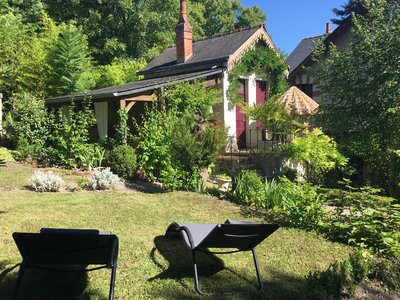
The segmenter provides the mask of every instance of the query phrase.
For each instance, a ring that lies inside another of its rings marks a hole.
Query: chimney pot
[[[180,14],[179,23],[176,28],[176,40],[177,62],[180,63],[185,62],[188,58],[192,56],[192,49],[193,45],[192,36],[192,28],[190,24],[188,19],[187,14],[186,0],[181,0],[180,5]]]
[[[328,21],[328,23],[326,23],[326,34],[328,35],[332,33],[331,25]]]

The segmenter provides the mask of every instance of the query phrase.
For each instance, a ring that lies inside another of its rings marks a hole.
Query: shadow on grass
[[[97,299],[102,300],[108,299],[108,297],[96,291],[86,291],[88,284],[88,274],[85,272],[75,272],[67,273],[41,270],[37,269],[27,269],[24,274],[22,282],[19,291],[17,299],[41,300],[60,299],[58,300],[77,299],[82,300]],[[19,268],[19,264],[13,265],[7,268],[10,265],[6,262],[0,262],[0,300],[8,300],[13,298],[15,292],[18,273]]]
[[[237,271],[225,266],[222,260],[217,256],[200,252],[197,257],[198,263],[200,282],[200,286],[204,287],[204,291],[211,291],[224,293],[229,292],[233,292],[233,294],[224,296],[208,296],[204,299],[301,299],[301,294],[305,285],[305,279],[292,276],[276,270],[268,270],[267,274],[263,274],[264,291],[258,294],[254,293],[257,283],[255,273],[251,278]],[[169,299],[198,299],[194,291],[192,262],[191,253],[180,240],[159,236],[154,239],[155,246],[150,253],[150,257],[155,265],[163,271],[159,274],[147,280],[150,282],[156,281],[151,291],[152,295],[156,297],[162,296]],[[244,291],[245,294],[241,293],[235,294],[235,291]],[[252,259],[251,254],[249,251],[249,259]],[[167,260],[167,265],[163,260]],[[272,279],[266,280],[267,277]]]
[[[148,194],[152,194],[163,193],[164,191],[161,186],[150,182],[138,181],[134,181],[136,182],[126,182],[125,185],[126,188],[138,191],[144,193]]]
[[[154,240],[155,246],[150,253],[150,257],[155,265],[161,269],[164,269],[161,273],[154,277],[149,279],[150,282],[156,279],[172,279],[193,278],[193,267],[191,253],[181,240],[176,238],[167,238],[163,236],[157,236]],[[209,277],[225,268],[222,260],[213,254],[198,252],[196,255],[199,267],[199,273],[203,276]],[[168,262],[168,267],[166,268],[157,260],[156,251]]]

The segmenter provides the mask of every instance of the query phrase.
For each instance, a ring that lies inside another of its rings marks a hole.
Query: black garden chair
[[[96,230],[66,229],[60,229],[42,228],[39,233],[23,233],[17,232],[13,233],[14,240],[22,256],[23,260],[20,266],[14,298],[17,299],[18,293],[22,282],[22,278],[25,270],[29,268],[43,269],[48,271],[67,272],[86,272],[106,268],[111,269],[111,278],[109,292],[109,300],[114,299],[114,288],[117,265],[118,253],[118,237],[108,232],[100,232]],[[89,265],[101,265],[90,269],[85,267]],[[79,269],[66,268],[72,266],[80,266]]]
[[[217,254],[226,254],[244,251],[252,251],[258,283],[257,292],[261,292],[263,288],[255,247],[279,228],[278,224],[265,224],[249,222],[227,220],[224,224],[203,224],[181,223],[172,223],[168,228],[165,235],[167,237],[182,237],[186,246],[192,251],[192,257],[194,276],[194,285],[196,294],[201,295],[212,295],[216,293],[205,293],[200,289],[196,258],[196,251]],[[222,248],[228,250],[219,252],[211,251],[210,248]]]

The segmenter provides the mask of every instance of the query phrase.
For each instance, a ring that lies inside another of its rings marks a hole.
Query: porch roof
[[[147,79],[120,85],[79,93],[51,98],[46,100],[46,104],[58,104],[68,102],[73,99],[76,100],[81,100],[87,97],[89,97],[94,100],[107,99],[109,100],[119,98],[125,98],[154,90],[171,84],[194,80],[222,73],[224,69],[220,68],[217,69],[195,72],[190,73],[151,79]]]

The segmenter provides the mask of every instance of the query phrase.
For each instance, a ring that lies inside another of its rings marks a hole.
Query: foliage
[[[43,147],[47,134],[47,114],[43,100],[41,100],[30,94],[23,92],[12,97],[7,104],[10,108],[5,115],[4,129],[6,133],[5,138],[9,141],[10,146],[15,147],[23,141],[32,149],[28,151],[27,155],[31,155],[35,154],[33,149]]]
[[[338,151],[334,140],[323,133],[321,129],[316,128],[311,132],[307,130],[305,131],[303,136],[295,136],[291,142],[285,145],[282,150],[290,161],[302,164],[306,170],[306,179],[314,182],[318,181],[319,177],[325,173],[335,168],[339,168],[345,166],[348,160],[342,155]]]
[[[62,165],[68,167],[79,167],[84,166],[84,161],[88,158],[95,156],[95,149],[89,143],[89,128],[95,124],[95,120],[90,101],[87,99],[82,103],[82,107],[78,110],[73,102],[70,104],[68,118],[67,118],[60,109],[54,112],[49,115],[49,134],[46,143],[47,159],[47,163]]]
[[[82,31],[82,29],[70,23],[70,24],[61,25],[59,37],[55,40],[48,53],[47,61],[50,67],[47,84],[48,94],[51,96],[56,96],[69,94],[73,92],[79,92],[88,90],[95,86],[95,82],[90,73],[91,63],[89,57],[87,41]]]
[[[281,178],[281,183],[282,198],[281,203],[286,224],[298,228],[310,230],[315,229],[321,223],[325,216],[325,212],[321,198],[317,191],[317,187],[310,185],[305,182],[296,183],[292,182],[285,178]]]
[[[0,14],[0,90],[8,97],[14,93],[29,92],[33,94],[40,95],[43,91],[44,84],[45,58],[44,42],[47,40],[43,37],[39,37],[30,26],[24,24],[22,16],[10,10]]]
[[[334,8],[332,11],[338,18],[333,19],[332,22],[338,25],[341,24],[344,20],[351,16],[351,14],[357,12],[361,8],[360,6],[364,3],[361,3],[365,0],[347,0],[347,2],[339,8]]]
[[[265,200],[263,204],[263,208],[272,208],[281,206],[282,202],[282,193],[284,193],[281,186],[278,181],[274,180],[276,179],[272,179],[270,180],[265,180],[264,184]]]
[[[103,169],[95,169],[92,173],[85,185],[85,188],[89,190],[104,190],[113,189],[117,187],[121,182],[118,176],[114,174],[110,171],[110,168],[107,168]]]
[[[43,0],[46,10],[53,19],[59,23],[75,20],[78,24],[82,24],[85,33],[88,37],[91,52],[97,62],[104,65],[111,63],[115,57],[119,58],[126,57],[151,59],[170,45],[174,43],[175,29],[179,15],[179,1],[147,0],[127,0],[123,1],[115,0],[96,2],[77,0]],[[228,0],[200,0],[188,1],[188,11],[190,22],[193,27],[194,38],[199,38],[229,31],[240,26],[252,25],[264,21],[265,16],[258,7],[245,8],[236,2],[235,6]]]
[[[126,145],[127,143],[128,138],[129,134],[128,119],[128,111],[125,109],[120,109],[117,111],[118,117],[118,121],[117,125],[115,129],[115,142],[119,145]]]
[[[14,162],[14,159],[11,151],[4,147],[0,147],[0,161],[9,162]]]
[[[98,71],[100,75],[96,82],[96,88],[102,88],[121,84],[136,81],[140,78],[136,74],[136,72],[145,67],[145,61],[138,59],[118,58],[114,58],[111,64],[106,65],[98,67]]]
[[[328,128],[351,157],[359,158],[365,162],[364,167],[367,183],[373,182],[379,184],[393,195],[398,191],[399,160],[398,151],[400,144],[399,136],[400,128],[400,104],[398,100],[400,96],[400,75],[398,71],[400,67],[400,9],[395,1],[378,0],[364,2],[366,9],[365,15],[355,15],[353,19],[352,33],[351,40],[343,51],[330,44],[328,51],[324,45],[317,47],[316,55],[318,62],[318,67],[315,73],[316,78],[321,82],[322,101],[320,107],[322,114],[320,122],[323,128]]]
[[[370,264],[370,271],[368,277],[372,280],[376,280],[382,284],[383,286],[388,288],[394,291],[400,291],[400,259],[393,257],[391,258],[375,258]]]
[[[369,267],[368,263],[359,251],[350,255],[349,259],[344,261],[332,263],[327,270],[320,272],[310,272],[306,279],[306,286],[307,288],[304,295],[304,299],[316,299],[320,300],[337,299],[343,299],[344,296],[351,298],[354,296],[357,285],[365,279],[367,275]]]
[[[76,159],[80,161],[80,167],[81,167],[88,170],[92,170],[93,167],[97,168],[102,166],[102,163],[104,159],[105,153],[105,149],[104,149],[100,146],[96,144],[87,144],[82,148],[86,150],[81,153],[78,153]]]
[[[337,206],[332,216],[323,225],[321,229],[327,236],[337,241],[343,242],[362,249],[367,249],[375,253],[388,256],[396,256],[400,255],[400,204],[393,204],[380,206],[369,196],[370,192],[368,189],[364,189],[365,196],[359,199],[354,197],[349,207],[341,206]]]
[[[264,198],[264,187],[262,179],[255,170],[246,170],[241,172],[234,178],[234,185],[235,187],[231,194],[231,198],[236,202],[259,208],[263,206]]]
[[[258,121],[262,123],[264,128],[274,133],[279,133],[288,134],[294,130],[296,125],[294,120],[291,115],[287,113],[282,103],[278,101],[277,97],[273,97],[275,98],[270,99],[262,104],[253,106],[243,105],[243,109],[246,114],[253,119]]]
[[[46,172],[39,171],[37,170],[34,174],[28,181],[31,187],[32,188],[37,192],[58,192],[63,185],[65,184],[61,177],[57,175],[50,171]]]
[[[266,16],[264,12],[261,10],[259,6],[255,5],[252,7],[243,7],[239,0],[234,0],[232,1],[232,5],[234,12],[236,21],[235,28],[243,28],[252,27],[256,25],[258,25],[266,20]]]
[[[122,177],[126,179],[132,178],[137,167],[136,156],[135,149],[127,145],[121,145],[117,146],[107,153],[105,165],[110,168],[113,172]]]
[[[199,118],[198,122],[204,122],[209,117],[212,110],[211,108],[221,101],[219,98],[219,92],[215,89],[207,89],[203,87],[204,81],[197,81],[195,82],[186,82],[175,85],[171,85],[166,88],[162,99],[165,103],[168,110],[180,112],[184,115],[186,113],[190,113],[194,117]]]
[[[267,79],[269,80],[269,87],[268,96],[273,97],[279,95],[285,91],[287,85],[284,73],[287,69],[283,56],[277,53],[269,47],[260,46],[248,51],[234,67],[229,72],[229,82],[230,84],[227,91],[227,96],[232,103],[236,104],[241,102],[241,97],[238,96],[237,92],[240,87],[239,78],[243,76],[248,76],[254,73],[260,78]]]
[[[201,176],[202,169],[206,168],[215,161],[225,142],[225,130],[221,127],[207,122],[205,118],[209,115],[210,105],[216,104],[217,100],[215,91],[206,89],[199,83],[192,84],[184,83],[167,89],[165,94],[159,103],[148,109],[143,118],[143,123],[136,127],[139,134],[138,162],[145,171],[148,179],[160,181],[165,189],[176,189],[182,188],[192,190],[198,190],[202,187]]]

